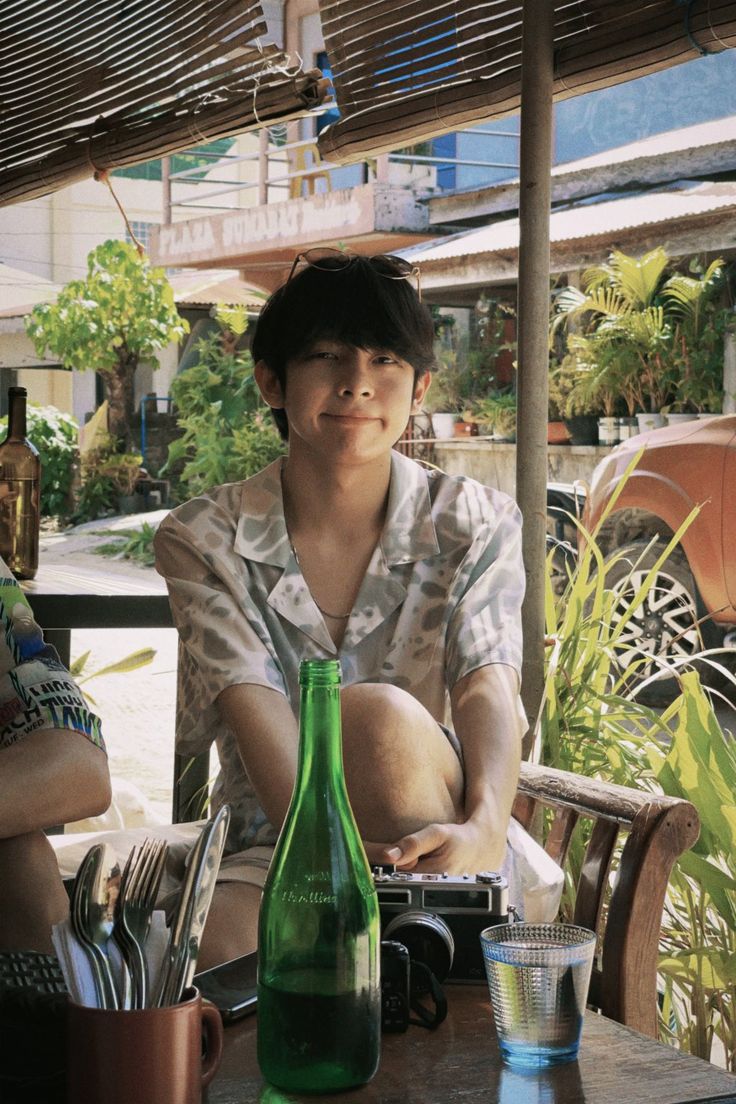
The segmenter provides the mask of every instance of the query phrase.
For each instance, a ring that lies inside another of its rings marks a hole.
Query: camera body
[[[478,982],[485,977],[479,934],[485,927],[510,922],[507,881],[497,872],[481,872],[475,875],[417,874],[400,872],[389,866],[372,868],[381,918],[382,939],[397,941],[406,945],[411,958],[428,966],[439,981]]]

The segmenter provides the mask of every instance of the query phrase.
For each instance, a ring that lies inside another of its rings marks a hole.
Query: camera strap
[[[447,1013],[447,1001],[444,993],[434,974],[424,963],[411,959],[410,962],[412,974],[418,973],[423,976],[428,994],[434,1006],[433,1011],[420,1002],[414,991],[411,995],[411,1009],[418,1018],[410,1017],[409,1023],[432,1030],[436,1028],[445,1020]]]

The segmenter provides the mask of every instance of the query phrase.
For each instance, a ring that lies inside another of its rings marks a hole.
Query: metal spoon
[[[108,956],[107,944],[112,932],[114,908],[120,881],[120,869],[113,849],[108,844],[97,844],[90,849],[81,864],[74,885],[71,904],[72,923],[76,935],[87,951],[91,963],[100,1007],[116,1009],[121,1007]]]

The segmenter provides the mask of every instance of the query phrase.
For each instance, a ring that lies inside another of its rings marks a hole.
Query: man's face
[[[272,374],[266,369],[274,388],[264,388],[263,379],[256,374],[267,402],[284,408],[289,424],[290,451],[302,447],[317,450],[348,462],[365,462],[387,452],[403,432],[410,414],[419,409],[429,383],[429,373],[419,378],[415,387],[413,367],[388,350],[366,350],[331,339],[313,341],[299,356],[288,363],[285,395]]]

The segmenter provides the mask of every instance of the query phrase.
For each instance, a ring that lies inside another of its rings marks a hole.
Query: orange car
[[[623,643],[648,653],[669,658],[689,656],[705,647],[732,647],[736,658],[736,431],[736,415],[725,415],[710,419],[690,421],[641,434],[620,444],[595,469],[584,512],[585,526],[594,528],[630,462],[643,446],[643,452],[597,538],[605,556],[622,549],[625,554],[608,568],[607,585],[620,588],[622,607],[641,584],[653,564],[694,506],[701,505],[701,511],[681,538],[681,542],[662,565],[644,602],[632,617]],[[649,699],[654,700],[673,689],[673,679],[652,684]],[[638,679],[655,672],[655,662],[639,667]],[[649,551],[644,551],[654,536],[657,540]]]

